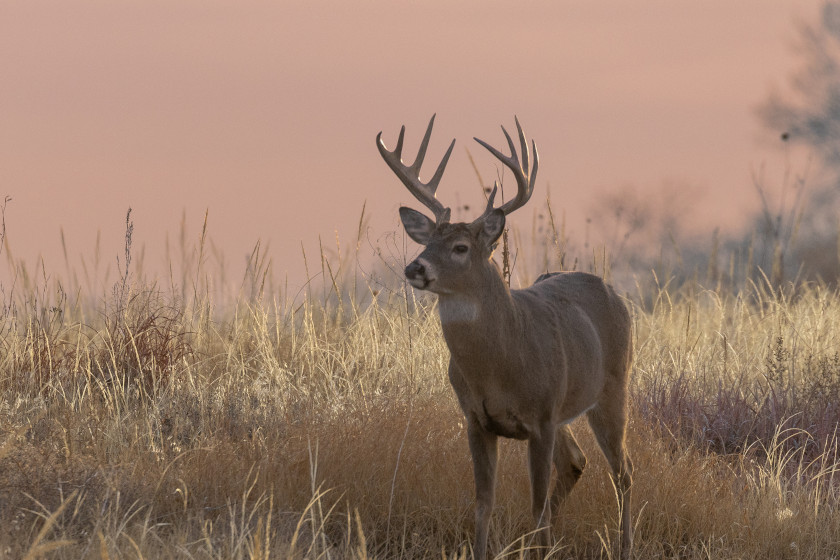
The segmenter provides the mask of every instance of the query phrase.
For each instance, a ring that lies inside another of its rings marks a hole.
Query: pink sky
[[[413,155],[431,113],[439,115],[428,158],[428,178],[452,137],[458,141],[438,194],[445,204],[480,204],[480,193],[464,148],[474,153],[485,179],[493,177],[497,163],[471,140],[475,135],[501,147],[500,123],[512,128],[514,113],[539,146],[542,159],[535,198],[543,198],[550,182],[554,209],[565,213],[572,228],[581,225],[596,193],[631,185],[654,192],[666,181],[690,185],[700,216],[708,216],[709,224],[735,228],[754,204],[750,170],[782,159],[753,113],[773,85],[784,88],[797,62],[792,50],[796,21],[816,21],[821,0],[714,0],[593,3],[581,1],[505,2],[224,2],[195,0],[172,2],[21,2],[0,4],[0,193],[13,197],[5,218],[14,255],[32,265],[43,255],[48,269],[64,270],[59,229],[64,229],[73,267],[81,255],[91,259],[98,230],[102,235],[102,257],[113,265],[122,248],[126,208],[133,207],[135,246],[145,245],[146,268],[164,269],[165,235],[176,245],[183,212],[190,237],[198,238],[205,210],[209,210],[209,234],[237,270],[258,239],[270,244],[275,276],[302,279],[301,242],[315,255],[319,235],[332,244],[336,229],[346,244],[352,243],[363,202],[371,216],[371,240],[398,228],[397,209],[402,202],[418,206],[380,159],[373,141],[379,130],[392,147],[401,124],[407,125],[407,152]]]

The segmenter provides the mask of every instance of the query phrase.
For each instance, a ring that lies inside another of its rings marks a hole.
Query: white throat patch
[[[479,311],[479,307],[477,303],[466,299],[456,298],[444,298],[439,301],[439,313],[442,324],[451,323],[470,323],[478,320]]]

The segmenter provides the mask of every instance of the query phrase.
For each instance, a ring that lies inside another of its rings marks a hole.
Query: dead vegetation
[[[280,289],[247,290],[235,300],[219,301],[197,288],[186,296],[182,284],[197,286],[198,270],[187,271],[176,288],[165,289],[130,278],[102,297],[69,297],[58,280],[22,283],[6,298],[0,331],[0,558],[394,558],[469,557],[473,522],[472,474],[463,420],[444,372],[448,358],[433,305],[413,298],[412,293],[371,287],[367,304],[341,290],[341,263],[334,263],[322,295],[301,294],[294,303],[271,295]],[[767,283],[702,290],[696,283],[643,289],[628,298],[633,313],[636,354],[632,386],[629,444],[636,465],[633,516],[636,527],[635,558],[831,558],[840,543],[838,426],[840,294],[818,284],[782,290]],[[554,558],[606,558],[617,534],[614,489],[588,429],[580,425],[580,443],[592,461],[553,526]],[[490,551],[495,556],[516,557],[528,546],[531,526],[524,445],[506,439],[501,448],[497,502],[492,521]],[[243,285],[264,280],[264,265],[254,265]]]

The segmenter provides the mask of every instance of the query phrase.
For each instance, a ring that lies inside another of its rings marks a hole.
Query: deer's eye
[[[457,254],[464,254],[468,252],[469,248],[467,245],[463,244],[458,244],[453,247],[453,252]]]

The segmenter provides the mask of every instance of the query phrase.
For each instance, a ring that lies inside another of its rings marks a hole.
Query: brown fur
[[[621,504],[621,558],[629,558],[632,542],[630,495],[632,467],[625,445],[627,386],[632,355],[630,315],[613,289],[596,276],[578,272],[545,275],[525,290],[508,290],[496,266],[489,260],[492,241],[486,233],[481,218],[472,224],[428,224],[426,250],[417,258],[422,274],[406,269],[413,285],[438,293],[443,334],[451,353],[449,376],[467,421],[476,485],[476,525],[475,558],[485,558],[488,528],[494,500],[498,436],[528,440],[533,513],[543,547],[549,544],[548,530],[552,509],[556,509],[578,480],[587,461],[567,423],[585,413],[611,468]],[[548,501],[552,463],[557,471],[554,493]],[[466,245],[468,258],[453,248]]]

